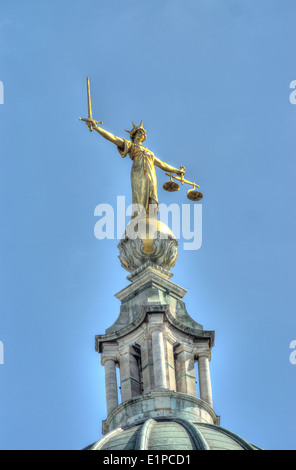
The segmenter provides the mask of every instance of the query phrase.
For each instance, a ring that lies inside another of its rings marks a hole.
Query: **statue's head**
[[[146,139],[146,135],[147,129],[144,129],[143,124],[143,120],[141,120],[141,122],[139,126],[136,126],[132,121],[133,129],[130,131],[125,131],[128,132],[130,135],[130,137],[132,141],[133,142],[137,134],[140,137],[141,141],[145,141]]]

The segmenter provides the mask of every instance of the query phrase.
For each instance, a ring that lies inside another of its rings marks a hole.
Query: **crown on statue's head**
[[[130,134],[132,140],[138,130],[142,130],[144,132],[145,136],[144,140],[146,140],[146,135],[147,129],[144,129],[143,124],[143,120],[141,120],[141,122],[139,126],[136,126],[132,121],[133,129],[130,131],[125,130]]]

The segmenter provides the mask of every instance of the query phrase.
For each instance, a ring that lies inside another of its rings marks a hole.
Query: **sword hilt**
[[[82,118],[79,117],[79,120],[83,121],[87,123],[89,122],[102,125],[103,123],[104,122],[100,122],[92,119],[86,118],[88,119]],[[89,130],[91,133],[93,129],[90,127],[89,126]]]
[[[79,120],[86,122],[93,122],[97,124],[103,125],[103,122],[101,122],[88,118],[84,119],[86,118],[80,118],[79,116]]]

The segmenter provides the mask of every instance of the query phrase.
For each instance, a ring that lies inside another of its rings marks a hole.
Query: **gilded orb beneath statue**
[[[148,261],[149,261],[167,270],[169,270],[175,266],[178,255],[177,251],[178,243],[173,233],[167,225],[156,219],[144,217],[139,219],[132,219],[128,225],[124,234],[118,246],[120,252],[119,257],[121,264],[128,272],[132,272],[140,267]]]

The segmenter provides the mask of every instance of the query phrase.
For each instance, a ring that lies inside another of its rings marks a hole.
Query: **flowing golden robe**
[[[133,204],[140,204],[144,207],[147,215],[149,212],[149,204],[158,206],[157,187],[157,182],[154,161],[154,154],[147,148],[141,145],[125,139],[124,142],[124,148],[122,149],[118,147],[118,151],[123,158],[129,155],[133,162],[131,172],[132,198]]]

